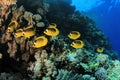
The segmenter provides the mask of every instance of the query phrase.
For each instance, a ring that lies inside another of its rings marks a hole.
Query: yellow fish
[[[23,35],[23,29],[19,29],[15,31],[17,32],[14,33],[14,37],[17,38],[24,36]]]
[[[98,47],[97,50],[97,52],[102,53],[104,50],[104,48],[102,47]]]
[[[58,26],[54,23],[52,23],[47,27],[52,28],[56,28]]]
[[[82,40],[76,40],[73,42],[72,43],[70,46],[72,46],[74,48],[83,48],[84,46],[84,44]]]
[[[56,36],[59,34],[59,30],[55,27],[48,27],[44,32],[44,34],[48,35],[49,36],[53,36],[51,37]]]
[[[25,38],[29,38],[35,35],[35,28],[31,26],[29,26],[23,30],[23,35]]]
[[[44,36],[40,36],[36,38],[33,42],[33,48],[39,48],[44,46],[47,45],[48,41],[48,39]]]
[[[8,26],[7,32],[9,33],[14,32],[14,31],[17,27],[18,26],[18,22],[16,20],[12,20]]]
[[[79,38],[81,35],[78,31],[71,31],[68,35],[69,38],[74,40]]]

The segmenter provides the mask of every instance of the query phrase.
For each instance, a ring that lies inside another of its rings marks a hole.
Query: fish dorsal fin
[[[23,31],[23,29],[17,29],[16,32],[21,31]]]
[[[31,25],[28,26],[24,28],[24,30],[29,29],[34,27]]]
[[[81,46],[82,42],[81,40],[75,40],[75,42],[76,44],[80,44]]]
[[[71,34],[79,35],[80,33],[77,31],[71,31]]]
[[[11,28],[16,29],[18,25],[18,22],[15,20],[11,20],[11,21],[8,26],[9,27],[13,27]]]
[[[47,30],[49,30],[53,32],[56,32],[56,28],[47,28]]]
[[[34,39],[37,40],[41,38],[44,38],[44,36],[40,36]]]
[[[56,28],[58,26],[54,23],[52,23],[47,27],[50,28]]]

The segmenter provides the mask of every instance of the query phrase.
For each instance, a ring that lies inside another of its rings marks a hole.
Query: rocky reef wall
[[[95,24],[89,17],[85,16],[79,12],[75,11],[75,7],[71,5],[71,0],[34,0],[36,1],[30,0],[19,0],[17,1],[13,0],[14,2],[10,3],[10,2],[6,3],[8,5],[1,5],[2,8],[1,13],[2,13],[0,19],[0,72],[1,72],[0,76],[0,80],[16,80],[16,78],[20,80],[69,80],[67,79],[74,80],[111,80],[120,79],[119,72],[116,71],[120,69],[120,63],[117,59],[117,55],[111,48],[110,44],[108,40],[104,35],[104,34]],[[115,73],[117,77],[112,77]],[[111,70],[112,71],[116,72],[111,74]],[[4,3],[2,0],[0,4]],[[78,33],[80,34],[75,34]]]

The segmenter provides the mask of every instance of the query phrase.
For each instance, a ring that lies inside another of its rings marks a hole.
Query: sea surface
[[[120,57],[120,0],[74,0],[71,2],[73,3],[71,4],[76,6],[76,10],[78,10],[82,13],[86,15],[95,21],[96,25],[103,31],[108,38],[112,46],[112,49],[116,51],[119,55]]]

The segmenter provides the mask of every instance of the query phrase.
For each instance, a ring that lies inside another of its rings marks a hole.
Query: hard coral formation
[[[11,5],[16,4],[17,0],[1,0],[0,3],[1,8],[2,6],[2,10],[0,12],[1,15],[0,16],[3,17],[8,9]]]
[[[12,15],[13,13],[12,19],[19,20],[21,23],[21,20],[25,10],[23,6],[22,6],[18,8],[15,6],[16,7],[12,6]]]
[[[107,71],[102,67],[100,67],[95,73],[96,79],[102,80],[106,80],[107,78]]]
[[[107,70],[108,77],[106,78],[109,80],[116,80],[114,79],[119,80],[120,79],[120,75],[118,74],[120,74],[119,69],[120,71],[120,61],[116,60],[114,61],[112,61],[111,64],[110,64],[108,69]]]
[[[0,20],[0,72],[1,72],[0,76],[0,80],[14,80],[18,79],[23,80],[68,80],[66,79],[75,80],[119,80],[120,78],[119,74],[120,66],[120,62],[118,61],[114,51],[111,50],[109,42],[102,31],[96,27],[95,23],[90,19],[86,16],[77,11],[75,11],[75,7],[71,5],[71,0],[34,0],[36,1],[30,0],[18,0],[16,5],[16,0],[11,1],[13,0],[4,0],[6,1],[1,0],[0,5],[1,3],[3,8]],[[16,25],[11,22],[15,21]],[[12,31],[8,32],[9,29],[12,29]],[[67,37],[69,36],[67,35],[71,36],[72,33],[72,37]],[[14,2],[15,5],[11,5]],[[73,44],[73,47],[69,46]],[[17,75],[15,74],[20,73]],[[5,6],[8,5],[7,7]],[[68,33],[71,32],[70,34]],[[102,47],[102,52],[101,50]],[[7,73],[2,73],[5,72]]]
[[[33,13],[25,11],[23,17],[27,22],[28,20],[28,25],[34,24],[32,23],[33,21],[32,22],[33,18],[32,20]]]
[[[70,80],[68,79],[73,80],[78,80],[82,79],[81,76],[82,75],[72,73],[72,71],[62,70],[58,70],[58,73],[59,71],[57,78],[56,76],[56,80]]]

